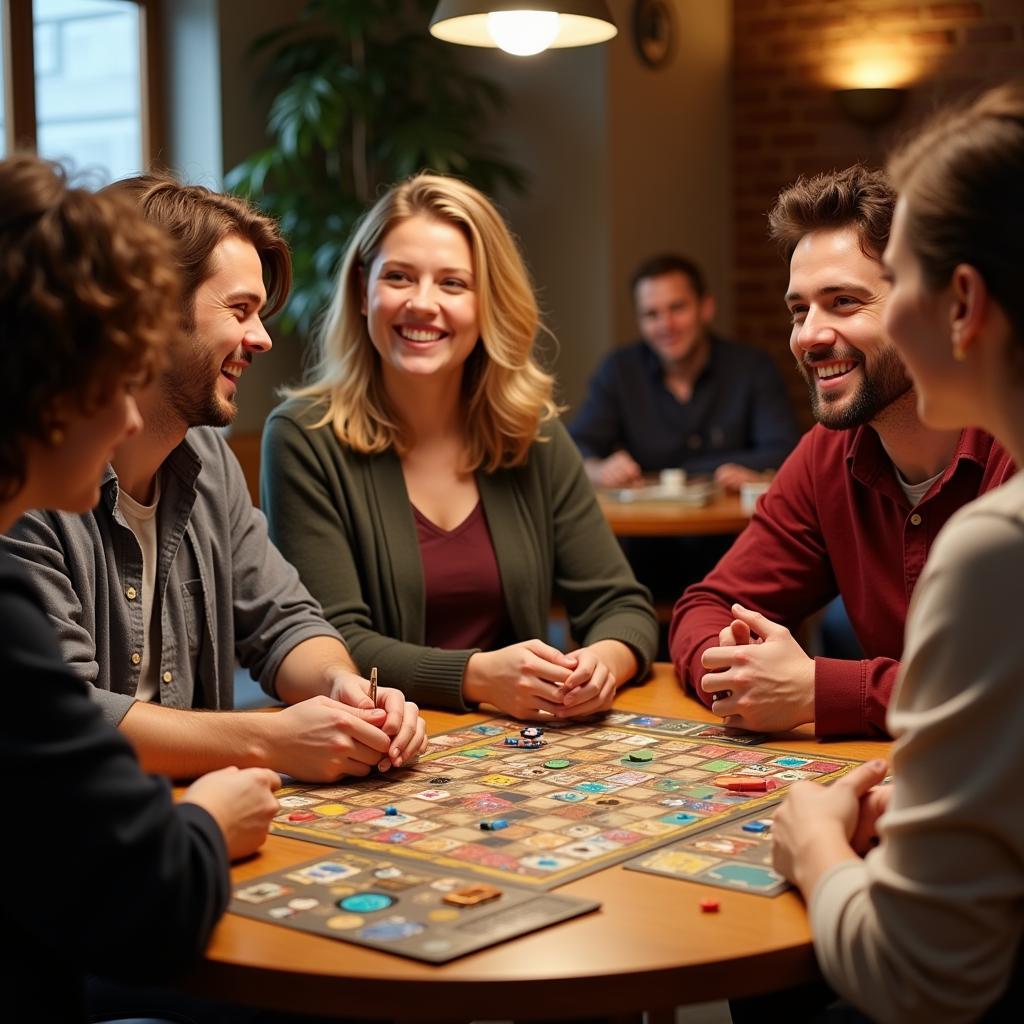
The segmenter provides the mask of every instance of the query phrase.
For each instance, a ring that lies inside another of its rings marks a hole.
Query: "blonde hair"
[[[317,337],[317,357],[307,385],[286,393],[294,396],[320,399],[328,407],[313,429],[330,424],[339,440],[358,453],[373,454],[392,448],[402,454],[410,443],[383,387],[380,359],[370,339],[362,306],[363,283],[386,235],[400,223],[416,215],[425,215],[455,226],[466,236],[472,253],[481,339],[466,361],[463,378],[467,472],[482,467],[487,471],[523,464],[543,422],[559,414],[552,397],[554,381],[536,362],[533,350],[535,337],[541,326],[537,304],[525,266],[507,226],[490,201],[476,189],[454,178],[420,173],[392,187],[367,213],[352,237],[343,260],[335,293]]]

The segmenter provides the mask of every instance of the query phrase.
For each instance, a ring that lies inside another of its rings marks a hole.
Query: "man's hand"
[[[532,639],[489,652],[478,652],[472,655],[467,663],[463,684],[463,692],[466,699],[475,702],[487,702],[520,719],[537,720],[554,717],[563,707],[563,685],[577,667],[575,655],[566,655],[538,639]]]
[[[399,689],[387,687],[378,687],[376,707],[384,711],[386,716],[381,727],[384,733],[393,739],[386,758],[381,760],[377,767],[383,771],[410,763],[420,754],[427,744],[426,727],[416,704],[408,701]],[[369,681],[353,673],[339,668],[332,671],[330,697],[351,707],[366,711],[372,710],[374,706],[369,697]]]
[[[643,481],[642,469],[625,450],[619,450],[604,459],[589,458],[584,461],[585,470],[592,483],[597,487],[620,488],[638,485]]]
[[[247,768],[227,767],[202,776],[191,785],[182,797],[182,802],[195,804],[202,807],[214,818],[224,835],[229,857],[233,861],[254,852],[264,843],[271,821],[280,809],[273,792],[281,786],[281,780],[277,774],[265,768]]]
[[[705,650],[701,662],[707,671],[699,684],[705,692],[720,695],[713,703],[711,710],[722,717],[725,725],[754,731],[771,732],[784,731],[814,720],[814,661],[806,655],[788,629],[736,603],[731,608],[736,620],[728,629],[733,642]]]
[[[393,739],[383,729],[388,713],[382,708],[357,708],[320,694],[267,716],[266,728],[270,734],[270,747],[262,758],[276,769],[301,780],[313,782],[331,782],[343,775],[365,776],[389,755]]]
[[[858,766],[829,786],[806,782],[797,783],[790,787],[785,799],[773,816],[773,865],[776,871],[798,886],[805,896],[809,896],[821,875],[837,862],[856,856],[850,842],[858,832],[864,809],[864,797],[884,778],[887,768],[885,761],[875,760]]]
[[[768,478],[765,473],[732,463],[724,463],[715,470],[714,479],[719,486],[730,491],[738,492],[743,483],[760,482]]]
[[[877,823],[880,817],[887,811],[892,795],[893,789],[891,785],[876,785],[861,798],[859,816],[853,834],[850,839],[850,845],[859,856],[864,856],[878,841]]]

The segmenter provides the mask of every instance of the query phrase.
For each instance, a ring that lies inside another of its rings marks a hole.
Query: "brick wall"
[[[1024,0],[973,0],[966,2],[891,0],[734,0],[733,92],[734,110],[733,140],[735,196],[734,253],[737,337],[770,350],[783,368],[799,413],[810,423],[806,394],[788,351],[788,327],[782,299],[788,271],[766,237],[766,214],[779,190],[798,177],[861,160],[875,166],[883,164],[887,147],[938,103],[976,92],[987,85],[1024,74]],[[838,110],[832,90],[863,85],[907,86],[911,92],[899,117],[874,134],[846,119]]]

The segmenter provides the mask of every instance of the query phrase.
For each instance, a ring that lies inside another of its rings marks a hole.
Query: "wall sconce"
[[[853,88],[834,90],[834,95],[839,106],[849,119],[870,130],[875,129],[896,116],[905,101],[908,90],[900,88]]]
[[[553,48],[582,46],[607,41],[618,33],[605,0],[466,0],[439,0],[430,23],[430,34],[450,43],[486,47],[498,47],[513,55],[528,56]]]

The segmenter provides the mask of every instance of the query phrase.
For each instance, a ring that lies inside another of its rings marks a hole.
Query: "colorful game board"
[[[644,854],[625,864],[625,868],[766,896],[777,896],[791,886],[771,867],[771,818],[763,809],[745,817],[728,822],[720,828],[706,830]]]
[[[857,762],[830,757],[815,757],[757,745],[758,738],[699,722],[615,712],[596,725],[570,723],[557,728],[545,726],[542,747],[523,747],[522,723],[499,718],[432,736],[427,752],[409,768],[353,783],[329,786],[291,786],[279,792],[281,811],[272,829],[279,834],[413,862],[432,863],[449,872],[468,871],[496,882],[545,890],[695,835],[716,834],[736,818],[766,813],[790,783],[799,779],[829,781],[845,773]],[[737,792],[718,783],[725,778],[763,780],[767,788],[759,793]]]
[[[229,910],[240,915],[338,939],[427,962],[440,963],[599,908],[598,902],[509,886],[498,888],[473,877],[452,875],[430,866],[344,850],[249,881],[234,891]]]

